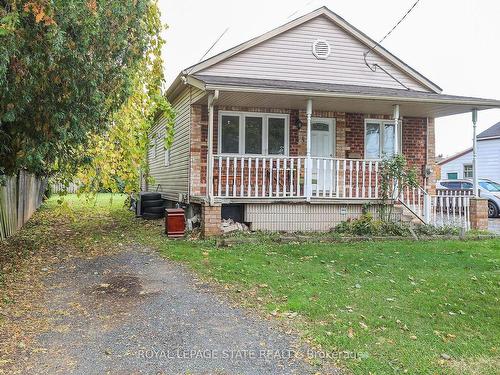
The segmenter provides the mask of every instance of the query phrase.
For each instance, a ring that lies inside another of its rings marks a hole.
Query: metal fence
[[[0,240],[3,240],[12,235],[24,225],[24,224],[41,205],[47,185],[47,179],[42,179],[21,170],[16,176],[10,176],[4,177],[5,182],[0,185]]]

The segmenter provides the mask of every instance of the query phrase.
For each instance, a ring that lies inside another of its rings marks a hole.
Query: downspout
[[[312,113],[312,99],[308,99],[307,102],[306,117],[307,115],[307,125],[306,160],[307,164],[306,173],[306,201],[310,203],[312,192],[312,170],[311,147],[311,135]]]
[[[218,99],[219,95],[219,91],[215,89],[214,93],[210,93],[208,96],[208,109],[209,113],[207,147],[207,184],[206,188],[207,192],[207,197],[211,206],[214,202],[213,191],[213,138],[214,116],[214,102]]]

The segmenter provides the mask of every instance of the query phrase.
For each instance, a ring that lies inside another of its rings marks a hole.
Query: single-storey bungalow
[[[417,217],[422,215],[421,205],[426,195],[435,188],[435,118],[455,114],[500,107],[500,101],[442,94],[441,88],[381,46],[361,31],[327,8],[322,7],[273,30],[183,70],[165,93],[176,111],[174,142],[169,150],[163,148],[165,120],[160,118],[151,133],[152,146],[149,155],[149,174],[155,181],[144,190],[161,192],[164,198],[187,206],[187,217],[200,214],[204,235],[218,234],[222,217],[234,217],[249,224],[253,230],[290,231],[327,230],[343,220],[359,216],[366,205],[374,207],[380,202],[379,166],[383,158],[402,153],[418,171],[420,188],[406,194],[407,206]]]

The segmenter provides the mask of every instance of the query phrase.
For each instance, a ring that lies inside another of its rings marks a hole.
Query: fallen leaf
[[[351,327],[349,327],[347,335],[348,335],[348,337],[352,339],[353,338],[355,334],[353,328]]]

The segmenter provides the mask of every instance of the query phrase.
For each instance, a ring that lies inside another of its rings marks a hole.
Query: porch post
[[[312,99],[307,99],[307,108],[306,112],[307,120],[307,142],[306,157],[307,161],[306,176],[306,201],[310,201],[312,193],[312,170],[311,147],[311,134],[312,112]]]
[[[473,109],[472,113],[473,131],[473,193],[475,197],[479,197],[478,172],[477,174],[477,138],[476,133],[477,117],[478,113],[477,109]]]
[[[208,112],[209,117],[208,121],[207,154],[207,178],[206,185],[207,197],[211,206],[213,203],[213,137],[214,115],[214,102],[218,97],[218,90],[214,93],[210,93],[208,96]]]
[[[399,127],[400,109],[400,105],[396,103],[393,107],[394,110],[393,115],[395,128],[394,129],[394,134],[395,138],[394,142],[395,150],[395,154],[399,154]]]

